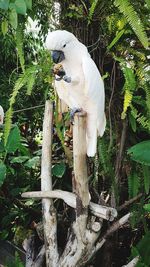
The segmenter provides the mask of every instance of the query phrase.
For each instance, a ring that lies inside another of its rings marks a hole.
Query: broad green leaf
[[[6,10],[8,10],[9,4],[9,0],[0,0],[0,8]]]
[[[140,242],[138,243],[137,248],[139,252],[140,257],[141,255],[142,260],[146,265],[150,266],[150,232],[147,232]]]
[[[55,165],[52,167],[52,175],[53,175],[59,178],[63,178],[62,177],[64,174],[66,169],[66,165],[64,163],[60,163]]]
[[[27,10],[26,4],[24,0],[16,0],[15,3],[16,8],[15,8],[17,13],[24,15],[26,14],[26,8]]]
[[[30,9],[32,9],[32,0],[25,0],[27,8]]]
[[[131,159],[142,164],[150,166],[150,140],[146,140],[148,141],[144,141],[133,146],[129,149],[128,148],[128,153],[131,157]]]
[[[18,16],[16,11],[14,8],[10,10],[9,15],[9,21],[11,25],[14,29],[16,29],[18,25]]]
[[[6,146],[6,151],[9,152],[14,152],[19,148],[20,144],[20,132],[18,127],[16,125],[11,131],[9,135],[8,140]]]
[[[38,156],[37,156],[33,157],[33,158],[28,160],[25,164],[24,166],[28,167],[29,168],[34,168],[38,166],[36,165],[38,165],[40,161],[40,157]]]
[[[145,204],[143,207],[146,211],[150,212],[150,202],[149,204]]]
[[[5,179],[6,175],[6,167],[4,163],[2,162],[0,162],[0,187],[2,185]]]
[[[9,162],[14,163],[22,163],[29,159],[29,157],[27,156],[20,156],[18,157],[11,158],[13,159]]]
[[[1,27],[3,35],[5,35],[8,31],[8,21],[5,19],[6,20],[2,21]]]

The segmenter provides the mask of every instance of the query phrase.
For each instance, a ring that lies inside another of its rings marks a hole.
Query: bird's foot
[[[73,108],[72,110],[71,108],[70,115],[71,124],[74,124],[74,119],[75,113],[80,112],[83,110],[80,108]]]
[[[70,77],[66,75],[64,75],[63,78],[64,81],[68,83],[71,83],[71,77]]]

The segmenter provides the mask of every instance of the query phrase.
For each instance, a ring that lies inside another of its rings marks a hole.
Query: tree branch
[[[31,198],[54,198],[61,199],[68,205],[73,208],[76,208],[76,195],[70,192],[59,190],[54,190],[52,191],[46,191],[42,192],[38,191],[32,192],[28,192],[22,193],[22,197]],[[92,214],[96,216],[97,217],[105,219],[111,221],[113,221],[116,216],[117,218],[117,213],[116,209],[91,202],[89,204],[89,208]]]
[[[44,230],[45,247],[46,255],[46,266],[49,267],[56,267],[58,262],[57,236],[57,227],[56,212],[54,208],[53,201],[52,199],[43,198],[42,201],[43,220]],[[52,142],[52,116],[53,110],[51,102],[46,100],[45,109],[43,127],[43,139],[42,150],[41,171],[41,189],[43,192],[48,190],[52,190],[52,186],[51,165],[51,154],[52,148],[51,150]]]

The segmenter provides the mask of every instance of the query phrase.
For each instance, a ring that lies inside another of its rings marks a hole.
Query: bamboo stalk
[[[54,208],[53,201],[52,199],[45,198],[41,200],[43,201],[42,202],[43,219],[44,231],[45,246],[46,256],[46,266],[49,267],[56,267],[58,262],[57,236],[57,227],[56,212]],[[41,171],[41,191],[53,190],[52,189],[52,185],[51,166],[51,157],[52,135],[52,118],[53,110],[51,102],[46,100],[45,109],[43,127],[43,139],[42,150]]]

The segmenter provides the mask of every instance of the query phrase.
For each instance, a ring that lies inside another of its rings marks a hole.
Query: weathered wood
[[[57,236],[57,227],[56,212],[54,208],[53,201],[54,200],[46,198],[42,200],[43,221],[44,229],[45,248],[46,254],[46,266],[49,267],[56,267],[58,262]],[[52,189],[52,184],[51,167],[52,135],[52,118],[53,110],[52,105],[50,101],[46,101],[43,125],[43,139],[42,150],[41,171],[41,191],[53,190]]]
[[[88,182],[87,170],[86,155],[87,148],[86,147],[86,113],[84,112],[76,113],[74,118],[73,133],[73,149],[74,169],[74,182],[75,188],[74,188],[77,195],[77,216],[83,213],[88,206],[90,201],[90,197],[89,193]]]
[[[22,197],[31,198],[54,198],[61,199],[68,205],[73,208],[76,208],[76,195],[70,192],[59,190],[54,190],[52,191],[46,191],[42,192],[40,191],[30,192],[26,192],[22,193]],[[89,204],[89,209],[93,215],[94,215],[99,218],[102,218],[106,220],[112,221],[117,217],[117,213],[116,209],[91,202]]]
[[[135,267],[139,260],[139,256],[136,256],[135,258],[126,265],[121,266],[123,267]]]

